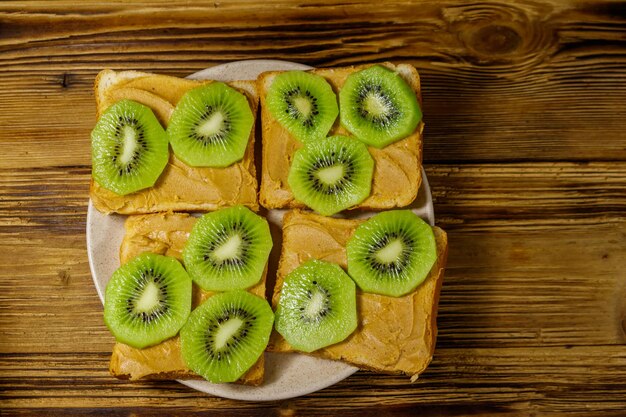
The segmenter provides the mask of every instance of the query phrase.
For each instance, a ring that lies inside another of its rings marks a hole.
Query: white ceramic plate
[[[231,399],[263,401],[287,399],[311,393],[335,384],[356,372],[357,368],[338,362],[320,359],[294,353],[288,354],[266,353],[265,370],[265,381],[262,386],[254,387],[235,384],[214,384],[206,381],[190,380],[182,380],[178,382],[197,390],[210,394]],[[104,300],[105,287],[111,275],[119,266],[119,250],[124,234],[124,223],[126,216],[116,215],[104,215],[97,211],[90,200],[88,207],[86,236],[89,262],[94,283],[101,301]],[[276,70],[304,70],[312,68],[302,64],[273,60],[250,60],[229,63],[209,68],[188,76],[192,79],[209,79],[225,81],[255,79],[262,72]],[[422,171],[422,183],[417,200],[409,207],[418,215],[434,226],[434,212],[430,190],[425,173]],[[279,227],[282,222],[283,210],[269,210],[268,220]],[[360,213],[349,217],[368,217],[372,213]]]

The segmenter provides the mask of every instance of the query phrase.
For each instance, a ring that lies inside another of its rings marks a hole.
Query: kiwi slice
[[[288,182],[295,198],[319,213],[328,216],[355,205],[363,201],[370,194],[374,162],[367,149],[362,143],[352,138],[341,136],[334,136],[307,144],[302,148],[295,152],[288,176]]]
[[[92,174],[95,181],[104,188],[120,195],[125,195],[154,185],[167,163],[169,156],[167,135],[150,108],[130,100],[121,100],[106,109],[99,119],[91,134],[92,146]]]
[[[236,290],[214,295],[193,311],[184,327],[180,330],[182,358],[189,368],[211,382],[218,383],[236,381],[257,361],[267,346],[274,321],[274,314],[267,301],[242,290]]]
[[[276,311],[276,330],[288,341],[291,346],[300,351],[309,352],[340,342],[347,338],[357,328],[356,288],[354,283],[346,273],[337,264],[316,260],[310,260],[297,268],[286,276],[280,293],[280,297]]]
[[[272,245],[272,239],[267,221],[243,206],[235,206],[203,215],[195,224],[183,251],[183,258],[185,266],[192,279],[204,290],[221,291],[250,288],[261,280]]]
[[[213,167],[226,167],[242,159],[246,150],[254,120],[247,98],[241,93],[221,82],[214,82],[190,90],[179,101],[171,116],[167,131],[172,148],[176,156],[188,165],[192,166]]]
[[[158,343],[176,335],[187,319],[191,311],[192,281],[182,266],[176,259],[151,253],[144,253],[117,269],[106,286],[104,313],[104,321],[117,340],[136,348],[144,348]]]
[[[273,116],[290,134],[303,143],[320,139],[325,137],[333,125],[338,114],[337,98],[329,83],[321,76],[301,71],[287,71],[276,76],[268,90],[266,100],[268,110]]]
[[[341,124],[359,139],[370,146],[381,148],[406,137],[414,131],[422,116],[421,110],[415,93],[399,74],[383,66],[376,65],[349,75],[340,92],[340,114]]]
[[[397,297],[404,295],[414,290],[427,277],[437,258],[437,251],[435,238],[431,226],[409,210],[397,210],[377,214],[359,226],[347,244],[348,270],[349,274],[363,291]]]

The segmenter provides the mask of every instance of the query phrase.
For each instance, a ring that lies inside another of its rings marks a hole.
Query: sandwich
[[[308,353],[317,357],[342,361],[363,369],[368,369],[376,372],[409,375],[412,381],[430,364],[434,350],[437,332],[436,321],[438,302],[447,253],[447,237],[445,232],[437,227],[432,227],[436,246],[436,261],[421,284],[404,296],[396,297],[376,294],[356,289],[357,318],[357,328],[342,341]],[[338,265],[348,271],[348,264],[346,248],[356,230],[366,220],[356,220],[332,218],[297,210],[286,213],[283,222],[283,238],[281,255],[272,300],[273,307],[277,309],[282,293],[284,280],[294,270],[311,259],[321,260]],[[267,351],[280,352],[298,351],[277,332],[273,332]]]
[[[253,81],[233,81],[226,84],[245,98],[245,106],[251,117],[252,125],[245,137],[243,158],[226,166],[214,167],[192,165],[184,161],[172,151],[168,153],[167,136],[164,142],[164,157],[162,171],[156,172],[153,185],[129,193],[109,189],[101,183],[117,173],[102,175],[105,179],[91,181],[90,196],[95,207],[103,213],[140,214],[173,211],[210,211],[225,207],[241,204],[254,210],[258,210],[258,188],[254,158],[255,124],[258,105],[256,86]],[[189,91],[217,82],[191,80],[134,71],[121,71],[103,70],[95,80],[95,93],[98,120],[115,104],[130,101],[145,106],[154,113],[162,129],[167,128],[179,102]],[[128,169],[118,175],[127,177],[134,175],[135,165],[126,163],[123,167]],[[124,155],[117,148],[106,152],[107,157],[114,151],[114,157],[121,159]],[[94,174],[99,161],[94,151]],[[142,150],[139,145],[132,149],[139,154]]]
[[[185,213],[159,213],[154,214],[129,216],[125,223],[125,234],[120,250],[120,263],[123,265],[145,252],[154,253],[181,260],[183,251],[197,218]],[[118,378],[134,380],[143,379],[202,379],[187,367],[181,353],[180,337],[178,335],[155,345],[141,349],[135,348],[120,342],[115,342],[110,363],[110,373]],[[259,385],[263,382],[264,368],[264,359],[262,354],[258,361],[237,381],[248,385]],[[192,305],[194,309],[216,293],[203,290],[194,283],[193,288]],[[248,289],[249,293],[265,299],[266,279],[266,268],[259,283]]]
[[[288,72],[275,71],[263,73],[258,77],[257,82],[261,105],[262,141],[262,169],[260,193],[260,204],[269,209],[280,208],[303,208],[307,205],[295,197],[289,180],[290,168],[296,152],[303,147],[307,137],[317,140],[323,136],[353,136],[344,126],[345,116],[337,117],[336,111],[328,115],[326,127],[320,126],[322,134],[315,131],[316,126],[300,134],[300,125],[289,130],[286,126],[289,121],[283,123],[279,122],[279,115],[286,112],[273,111],[272,94],[275,89],[293,89],[297,82],[315,84],[309,88],[323,91],[315,91],[321,98],[326,92],[323,88],[333,89],[327,95],[332,100],[336,100],[336,94],[340,95],[348,77],[362,70],[373,68],[372,64],[365,65],[339,68],[324,68],[311,70],[306,73],[316,77],[311,80],[282,80],[278,78],[289,76]],[[361,202],[348,207],[366,210],[379,210],[407,206],[416,198],[421,182],[422,140],[423,123],[420,117],[399,140],[389,144],[384,143],[367,146],[374,163],[373,174],[371,181],[371,188]],[[410,89],[409,97],[421,103],[420,79],[416,69],[412,65],[384,63],[375,67],[387,69],[389,73],[399,75]],[[346,97],[344,101],[352,101],[351,97]],[[389,75],[384,71],[380,77]],[[296,112],[292,108],[285,111]],[[409,93],[399,88],[402,93]],[[283,87],[281,81],[287,86]]]

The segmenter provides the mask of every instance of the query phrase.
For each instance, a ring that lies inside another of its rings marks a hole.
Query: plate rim
[[[359,368],[346,364],[342,364],[346,366],[345,371],[333,375],[320,384],[309,386],[303,389],[296,389],[288,392],[277,392],[273,395],[260,398],[253,393],[261,387],[227,384],[214,384],[204,380],[175,380],[186,386],[204,393],[224,398],[247,401],[273,401],[294,398],[309,394],[329,387],[341,381],[354,374]],[[305,70],[315,68],[308,65],[284,60],[266,59],[251,59],[234,61],[206,68],[191,74],[185,78],[192,79],[212,79],[220,81],[227,81],[235,79],[251,79],[244,78],[216,76],[214,72],[220,72],[233,67],[262,67],[265,71],[286,70],[294,69]],[[99,282],[96,277],[96,267],[93,253],[93,238],[92,233],[94,218],[97,214],[93,201],[89,198],[87,211],[86,226],[87,253],[91,276],[98,295],[102,304],[104,303],[104,289],[100,288]],[[431,191],[425,171],[422,165],[422,185],[426,198],[424,216],[431,226],[435,224],[434,208]],[[229,390],[223,391],[225,387],[237,387],[233,393]],[[279,353],[265,352],[266,355],[280,355]],[[293,356],[297,353],[289,353]],[[115,214],[111,214],[115,216],[122,216]]]

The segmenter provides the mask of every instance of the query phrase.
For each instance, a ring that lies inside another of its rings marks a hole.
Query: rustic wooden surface
[[[626,416],[626,7],[626,3],[610,1],[464,1],[394,2],[344,1],[339,5],[323,2],[187,2],[170,0],[148,4],[81,2],[0,2],[0,249],[0,415],[56,415],[159,416],[163,415],[282,416],[302,415],[539,416]],[[133,383],[118,381],[107,375],[107,361],[113,340],[102,322],[102,309],[93,286],[86,256],[85,221],[90,171],[89,133],[94,121],[93,79],[101,68],[145,70],[180,76],[223,62],[259,58],[287,59],[321,67],[388,60],[414,63],[422,75],[426,126],[425,161],[435,200],[438,224],[450,233],[450,253],[440,306],[438,347],[432,365],[414,386],[405,378],[360,372],[334,386],[308,396],[280,402],[250,403],[211,397],[173,382]]]

